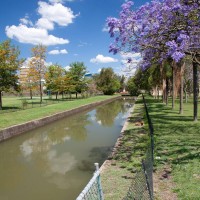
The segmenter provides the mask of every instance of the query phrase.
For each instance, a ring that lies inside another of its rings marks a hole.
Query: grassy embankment
[[[200,199],[200,175],[199,171],[200,161],[200,122],[192,122],[193,106],[191,101],[184,105],[184,114],[178,114],[178,101],[174,110],[172,110],[170,106],[166,106],[159,101],[148,97],[147,101],[151,118],[154,125],[155,137],[155,167],[154,179],[155,199],[160,200],[169,199],[173,200],[177,199],[186,200],[196,200]],[[147,134],[147,124],[145,118],[145,126],[141,127],[135,126],[136,122],[139,118],[144,116],[144,112],[142,102],[138,101],[136,105],[127,130],[124,135],[120,140],[120,144],[112,160],[108,162],[107,166],[103,171],[102,176],[103,188],[105,195],[105,199],[112,200],[122,199],[126,194],[135,170],[139,165],[145,151],[148,139]]]
[[[75,99],[68,101],[64,101],[60,100],[59,103],[54,104],[50,104],[46,106],[39,107],[35,107],[30,109],[26,109],[13,112],[4,112],[4,109],[3,112],[5,113],[0,114],[0,130],[7,127],[27,122],[33,120],[48,116],[64,111],[79,107],[83,105],[84,105],[112,98],[115,96],[105,96],[101,95],[103,96],[96,96],[88,98],[80,99]],[[11,97],[4,97],[3,100],[3,105],[6,107],[13,107],[13,104],[16,108],[17,107],[21,106],[21,99],[16,97],[17,98]],[[36,103],[40,101],[36,97],[33,101]],[[29,101],[32,102],[32,101],[33,100]]]
[[[200,172],[199,168],[200,164],[200,122],[193,122],[193,107],[192,100],[184,104],[184,113],[179,115],[179,109],[178,100],[174,110],[172,110],[170,105],[166,106],[160,102],[155,103],[155,100],[149,98],[149,112],[151,116],[154,125],[155,135],[155,166],[157,170],[155,176],[160,173],[161,177],[157,177],[163,181],[158,183],[158,199],[162,199],[162,193],[165,189],[163,186],[162,182],[166,182],[171,178],[174,183],[172,190],[177,193],[178,199],[185,200],[196,200],[200,199]],[[200,108],[199,111],[200,114]]]

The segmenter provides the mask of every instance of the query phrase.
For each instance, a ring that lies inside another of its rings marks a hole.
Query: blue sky
[[[64,67],[69,66],[70,63],[78,61],[84,62],[87,67],[88,72],[93,73],[97,73],[100,68],[107,67],[112,67],[116,73],[120,73],[122,69],[122,64],[124,58],[119,55],[114,55],[108,52],[111,41],[108,32],[105,31],[105,22],[107,17],[117,17],[122,7],[120,7],[124,0],[39,0],[7,0],[1,2],[0,13],[0,40],[3,41],[10,38],[13,44],[19,47],[21,52],[20,57],[25,58],[31,57],[31,48],[37,44],[44,44],[47,48],[47,57],[46,61],[49,63],[57,63]],[[139,7],[147,1],[145,0],[138,1],[135,1],[135,8]]]

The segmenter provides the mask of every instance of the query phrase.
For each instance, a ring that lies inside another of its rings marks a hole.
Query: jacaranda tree
[[[161,64],[166,60],[171,60],[175,63],[181,66],[181,64],[186,55],[190,55],[193,63],[193,69],[194,91],[193,89],[194,97],[194,120],[197,121],[197,110],[198,88],[197,66],[200,64],[200,43],[199,39],[200,35],[200,2],[197,0],[164,0],[162,1],[153,1],[142,6],[137,10],[132,10],[133,3],[132,1],[128,1],[122,5],[122,10],[120,13],[119,18],[108,18],[108,23],[110,36],[115,38],[113,44],[110,45],[110,52],[117,53],[121,51],[130,52],[140,52],[143,58],[142,64],[144,68],[151,66],[153,61]],[[130,58],[127,62],[131,62]]]

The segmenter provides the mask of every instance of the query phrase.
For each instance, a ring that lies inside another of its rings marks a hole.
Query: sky
[[[121,55],[114,55],[109,52],[109,45],[112,41],[106,28],[106,21],[107,17],[118,17],[124,0],[7,0],[1,2],[0,11],[0,41],[2,42],[7,39],[11,39],[11,43],[19,48],[20,52],[20,58],[27,59],[31,57],[31,48],[41,43],[47,47],[46,62],[49,64],[58,64],[66,68],[73,62],[83,62],[87,68],[88,73],[98,73],[102,68],[111,67],[113,68],[115,72],[121,74],[126,73],[122,64],[124,61],[125,57]],[[137,8],[146,2],[148,0],[136,0],[133,8]],[[139,54],[134,54],[134,59],[139,60]]]

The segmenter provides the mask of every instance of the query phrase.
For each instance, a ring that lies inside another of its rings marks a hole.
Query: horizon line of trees
[[[10,39],[0,43],[0,111],[3,107],[2,100],[2,92],[11,92],[15,91],[22,94],[25,91],[29,93],[31,100],[36,90],[39,94],[41,103],[43,99],[43,89],[44,85],[46,88],[45,90],[52,94],[55,94],[57,100],[58,94],[75,93],[77,98],[78,93],[82,94],[85,92],[92,94],[93,93],[99,93],[101,92],[106,95],[111,95],[118,91],[124,87],[124,77],[120,77],[115,74],[112,68],[103,68],[99,74],[95,74],[91,79],[86,78],[87,68],[83,62],[75,62],[71,63],[68,72],[61,66],[57,64],[53,64],[49,66],[45,66],[46,54],[46,47],[42,45],[38,45],[34,46],[31,50],[31,58],[28,62],[25,74],[20,77],[20,82],[18,74],[25,60],[19,58],[20,52],[18,48],[11,44]]]

